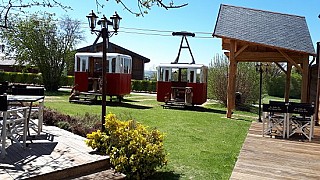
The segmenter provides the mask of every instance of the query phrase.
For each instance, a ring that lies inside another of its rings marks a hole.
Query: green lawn
[[[210,104],[204,107],[198,107],[194,110],[168,109],[163,109],[160,103],[156,101],[156,97],[152,96],[132,95],[126,97],[123,104],[115,103],[108,103],[107,112],[111,112],[115,114],[123,120],[134,119],[141,123],[150,127],[158,129],[166,134],[165,143],[165,148],[168,153],[168,166],[160,170],[154,178],[155,179],[224,179],[229,179],[241,148],[252,120],[258,116],[250,113],[245,113],[237,111],[234,114],[235,119],[226,119],[226,109],[216,104]],[[101,114],[101,106],[97,105],[90,105],[70,104],[68,101],[68,95],[60,95],[58,96],[46,96],[45,102],[45,106],[66,114],[73,115],[82,115],[87,112],[94,114]]]
[[[269,104],[269,100],[276,101],[284,101],[284,98],[282,98],[271,96],[265,95],[263,98],[262,102],[267,104],[268,102]],[[292,102],[300,102],[300,99],[294,99],[290,98],[289,101]]]

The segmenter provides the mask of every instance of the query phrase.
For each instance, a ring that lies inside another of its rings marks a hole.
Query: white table
[[[29,126],[37,132],[38,134],[39,135],[42,130],[43,121],[43,117],[44,101],[45,96],[41,96],[23,95],[7,95],[8,104],[10,105],[10,103],[17,103],[17,102],[23,105],[23,103],[29,103],[29,109],[27,122],[28,122],[27,126],[29,131]],[[31,113],[33,107],[32,106],[34,102],[39,102],[38,110],[39,112],[38,122],[36,125],[35,123],[30,121],[30,117]],[[34,128],[35,127],[37,128]]]

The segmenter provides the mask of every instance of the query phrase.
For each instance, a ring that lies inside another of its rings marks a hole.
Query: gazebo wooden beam
[[[289,61],[278,52],[243,52],[237,56],[236,57],[238,62],[258,62],[256,61],[263,62],[285,62]],[[306,57],[300,56],[292,56],[292,58],[294,58],[298,64],[302,63],[304,58]],[[226,54],[227,56],[229,55],[227,54]]]
[[[249,45],[248,44],[244,46],[242,48],[236,52],[235,57],[236,59],[238,55],[239,56]]]
[[[288,73],[287,72],[278,62],[275,62],[275,63],[279,69],[281,69],[284,73]]]
[[[227,97],[227,118],[231,118],[232,115],[232,111],[235,107],[235,84],[236,80],[237,62],[235,56],[235,48],[236,42],[233,40],[231,40],[230,43],[231,47],[229,57],[229,67],[228,78]]]
[[[280,54],[284,55],[282,56],[285,57],[289,63],[293,64],[300,72],[303,72],[302,68],[298,65],[300,64],[298,64],[289,56],[284,52],[281,50],[279,49],[277,50],[281,53]]]

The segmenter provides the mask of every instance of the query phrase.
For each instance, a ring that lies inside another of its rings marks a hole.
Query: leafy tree
[[[35,14],[30,17],[25,19],[20,19],[13,28],[9,28],[3,31],[3,36],[10,49],[11,55],[14,56],[18,63],[33,65],[38,68],[42,75],[44,85],[47,91],[56,91],[59,87],[60,80],[64,70],[67,66],[68,61],[73,61],[73,50],[78,42],[83,39],[79,26],[80,26],[80,22],[67,17],[59,21],[54,20],[52,15],[46,14],[41,17]]]
[[[259,97],[259,78],[258,74],[255,69],[255,65],[252,63],[242,62],[238,64],[236,78],[236,92],[240,92],[241,98],[238,103],[239,107],[237,108],[243,108],[242,105],[249,105],[256,102]],[[208,80],[208,97],[214,99],[218,100],[226,106],[227,105],[227,101],[228,69],[228,58],[224,55],[217,55],[209,65]]]

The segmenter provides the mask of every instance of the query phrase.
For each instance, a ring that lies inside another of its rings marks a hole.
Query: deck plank
[[[6,148],[7,154],[5,158],[0,160],[0,179],[23,179],[25,178],[41,176],[58,171],[79,166],[109,159],[108,156],[103,156],[95,154],[91,148],[87,147],[84,141],[86,139],[70,132],[51,126],[43,126],[43,132],[39,135],[33,134],[32,142],[28,140],[27,143],[27,147],[24,149],[14,143],[12,145],[10,141],[7,142],[8,146]]]
[[[240,179],[309,179],[320,179],[320,164],[319,166],[320,158],[320,126],[315,127],[315,135],[311,142],[299,136],[288,139],[277,138],[268,136],[262,137],[261,133],[262,131],[262,123],[253,122],[250,128],[230,178],[235,180]]]

